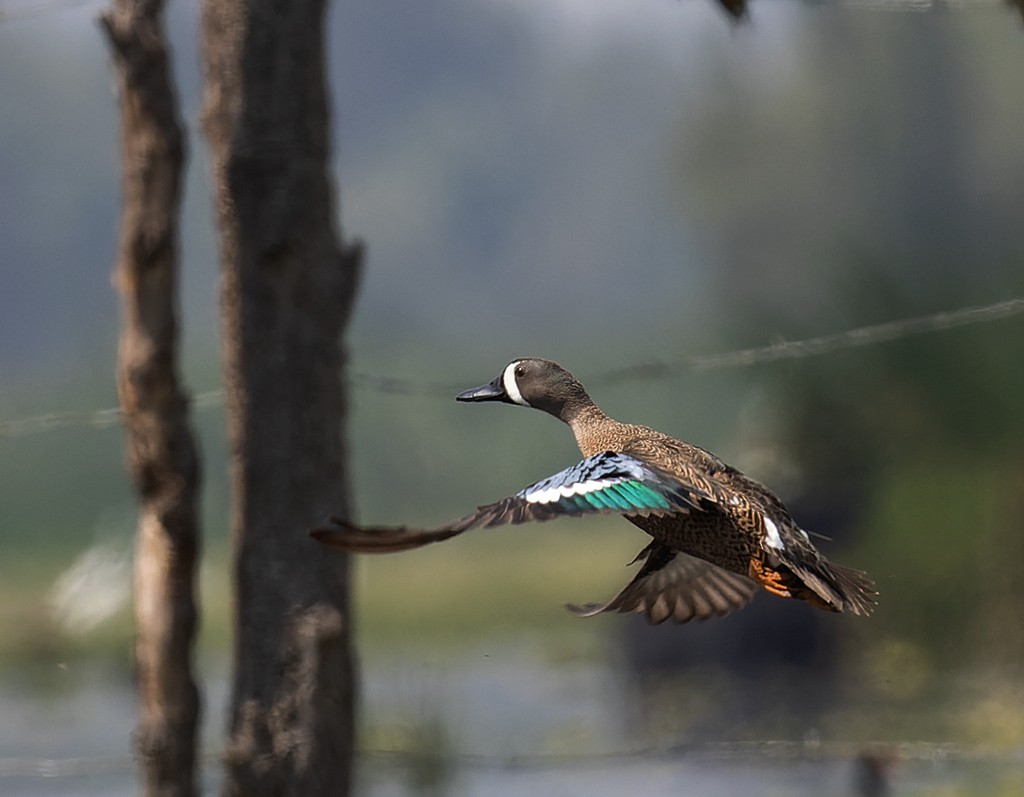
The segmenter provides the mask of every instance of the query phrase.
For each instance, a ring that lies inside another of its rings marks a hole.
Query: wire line
[[[587,381],[593,385],[668,378],[687,372],[752,366],[786,360],[796,360],[928,334],[1011,318],[1024,313],[1024,296],[981,306],[969,306],[922,316],[917,316],[794,341],[780,340],[764,346],[741,349],[723,353],[688,357],[677,363],[657,361],[611,369],[591,375]],[[110,407],[97,410],[48,413],[0,422],[0,438],[22,437],[62,428],[104,428],[118,424],[121,416],[119,407]],[[354,370],[347,379],[352,387],[383,395],[449,397],[459,389],[460,385],[365,373]],[[224,390],[215,389],[195,394],[192,402],[193,408],[200,410],[223,405]]]

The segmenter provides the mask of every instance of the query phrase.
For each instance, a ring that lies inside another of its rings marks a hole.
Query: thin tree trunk
[[[349,792],[353,744],[353,683],[346,560],[325,555],[308,538],[306,529],[332,512],[346,512],[342,333],[347,323],[356,287],[360,250],[340,244],[329,175],[329,118],[324,75],[323,32],[324,3],[320,0],[206,0],[203,5],[204,131],[209,142],[220,244],[227,407],[231,450],[232,532],[236,586],[234,668],[226,760],[226,795],[337,795]]]
[[[197,794],[195,766],[199,695],[192,673],[191,653],[196,627],[194,577],[198,546],[196,506],[199,464],[188,416],[188,403],[177,378],[177,231],[184,146],[162,27],[162,1],[120,0],[101,19],[110,44],[119,81],[122,187],[120,235],[115,282],[121,297],[122,323],[118,354],[117,387],[126,433],[126,460],[140,500],[135,556],[134,589],[139,716],[134,739],[145,797],[190,797]]]

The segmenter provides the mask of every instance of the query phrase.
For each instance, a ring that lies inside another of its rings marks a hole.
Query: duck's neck
[[[616,422],[609,418],[588,396],[585,401],[574,402],[566,406],[561,417],[571,428],[580,451],[585,456],[590,456],[605,450],[606,446],[601,442],[604,438],[607,426]]]

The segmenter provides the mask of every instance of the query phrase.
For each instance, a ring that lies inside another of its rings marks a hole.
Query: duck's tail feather
[[[787,586],[790,596],[802,599],[821,609],[834,612],[844,612],[865,616],[871,614],[877,603],[877,591],[873,582],[864,572],[822,559],[815,567],[790,566],[790,570],[797,577],[799,584],[790,579]]]
[[[834,579],[834,583],[842,599],[841,611],[864,616],[870,615],[876,607],[878,593],[874,582],[862,571],[829,562],[829,569]]]

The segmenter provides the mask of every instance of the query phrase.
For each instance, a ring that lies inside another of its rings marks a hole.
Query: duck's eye
[[[526,371],[525,367],[521,365],[517,365],[514,371],[516,378],[522,377],[525,375]]]

